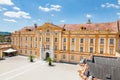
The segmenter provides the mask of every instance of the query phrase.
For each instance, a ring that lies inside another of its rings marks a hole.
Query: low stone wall
[[[87,72],[89,68],[87,64],[80,64],[80,69],[78,70],[79,74],[80,77],[84,80],[102,80],[100,79],[92,77],[94,76],[89,75],[89,72]]]

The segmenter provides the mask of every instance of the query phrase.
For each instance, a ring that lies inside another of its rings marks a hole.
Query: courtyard
[[[79,65],[68,64],[64,63],[54,63],[53,62],[54,66],[50,67],[46,61],[43,61],[35,59],[35,62],[34,63],[30,63],[28,57],[22,56],[14,56],[16,57],[11,57],[7,58],[4,60],[0,61],[0,80],[81,80],[79,76],[78,69],[79,69]]]

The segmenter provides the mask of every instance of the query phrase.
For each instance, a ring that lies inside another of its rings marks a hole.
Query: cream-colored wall
[[[25,55],[30,55],[30,51],[32,51],[34,56],[40,58],[40,38],[42,38],[42,44],[45,48],[47,44],[49,44],[51,49],[53,49],[53,47],[55,44],[58,48],[58,50],[54,51],[54,53],[56,56],[55,61],[72,62],[77,62],[77,64],[80,60],[80,57],[88,58],[92,55],[105,56],[115,56],[116,49],[117,51],[118,49],[118,33],[116,32],[113,33],[107,30],[103,31],[90,31],[86,30],[74,31],[62,31],[62,29],[61,28],[57,28],[50,24],[46,24],[34,31],[29,31],[17,32],[13,33],[11,37],[12,39],[13,47],[19,50],[22,50],[22,53],[19,53]],[[109,45],[109,40],[110,38],[114,38],[115,44],[113,45]],[[99,42],[100,38],[104,38],[105,42],[104,46],[103,44],[102,46]],[[100,48],[104,48],[104,53],[102,54],[99,53]],[[109,48],[111,48],[115,51],[111,54],[109,54]],[[84,48],[84,52],[80,52],[80,46],[83,46]],[[50,35],[46,35],[46,30],[49,29],[50,29]],[[91,38],[95,39],[94,40],[94,43],[92,44],[89,43]],[[93,47],[93,53],[90,53],[89,47]],[[84,38],[84,43],[81,44],[80,41],[81,38]],[[48,37],[50,38],[50,42],[46,42],[46,37]],[[71,43],[71,38],[74,38],[75,40],[75,42],[73,43]],[[63,51],[63,46],[66,46],[66,51]],[[71,47],[74,46],[74,51],[71,51]],[[59,40],[56,42],[54,42],[55,37],[56,38]],[[64,55],[67,57],[64,59],[62,59],[63,54]],[[63,38],[66,38],[66,42],[63,42]],[[71,61],[71,56],[74,56],[74,59],[72,60]],[[29,53],[25,54],[25,50],[29,51],[27,52]],[[23,40],[21,42],[20,38],[21,36]],[[54,32],[56,32],[58,33],[56,36]],[[28,40],[26,41],[25,39],[27,36]],[[32,48],[31,49],[30,44],[32,44]],[[37,48],[35,48],[35,46],[37,43]],[[37,38],[37,41],[35,41],[35,38]],[[32,41],[30,40],[31,38],[32,36]],[[24,46],[27,45],[27,48]],[[18,38],[17,40],[16,42],[16,38]],[[42,35],[39,34],[42,33]],[[17,46],[15,45],[18,44]],[[21,45],[22,43],[22,47]],[[36,51],[36,55],[35,53]]]
[[[2,58],[2,49],[0,49],[0,58]]]

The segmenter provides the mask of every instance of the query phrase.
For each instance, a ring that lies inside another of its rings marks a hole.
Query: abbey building
[[[40,26],[35,25],[30,27],[25,27],[22,29],[13,33],[12,33],[11,37],[12,43],[12,47],[18,50],[18,54],[27,55],[32,55],[38,58],[43,60],[47,58],[47,57],[51,57],[54,61],[60,62],[58,61],[65,62],[77,63],[83,58],[89,58],[93,55],[104,56],[110,56],[114,57],[116,53],[116,51],[119,51],[120,47],[119,33],[120,29],[120,21],[115,21],[117,22],[100,23],[96,23],[78,24],[71,24],[57,25],[50,23],[46,23]]]

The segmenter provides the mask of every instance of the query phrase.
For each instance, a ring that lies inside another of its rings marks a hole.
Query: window
[[[21,36],[21,40],[22,42],[22,38]]]
[[[114,39],[110,39],[110,44],[114,44]]]
[[[35,48],[37,48],[37,44],[35,44]]]
[[[100,48],[100,54],[103,54],[103,48]]]
[[[48,30],[47,28],[47,32],[50,32],[49,28]]]
[[[32,48],[32,44],[30,44],[30,48]]]
[[[30,51],[30,54],[32,54],[32,51]]]
[[[50,30],[48,28],[46,31],[46,35],[50,35]]]
[[[93,47],[90,47],[90,53],[93,53]]]
[[[84,39],[82,37],[80,40],[80,43],[84,43]]]
[[[22,50],[20,50],[20,53],[22,53]]]
[[[26,39],[27,41],[27,36]]]
[[[27,50],[25,50],[25,54],[27,54]]]
[[[71,60],[74,60],[74,56],[71,56]]]
[[[110,54],[114,53],[113,52],[113,49],[110,49]]]
[[[40,40],[41,42],[41,37]]]
[[[80,56],[80,61],[84,59],[83,56]]]
[[[65,59],[66,57],[67,56],[63,55],[62,58]]]
[[[37,36],[35,40],[36,42],[37,40]]]
[[[66,38],[65,39],[64,37],[63,42],[66,42]]]
[[[102,39],[104,38],[100,39],[100,44],[104,44],[104,39]]]
[[[57,58],[57,55],[55,53],[55,58]]]
[[[46,42],[50,42],[50,38],[46,38]]]
[[[63,50],[66,50],[66,46],[63,46]]]
[[[25,46],[27,49],[27,44]]]
[[[17,36],[16,38],[16,42],[18,40]]]
[[[31,40],[32,42],[32,38],[31,36]]]
[[[90,43],[92,44],[93,43],[93,39],[90,39]]]
[[[48,45],[46,45],[46,49],[48,49],[49,51],[50,47],[49,45]]]
[[[74,42],[74,38],[72,38],[72,42]]]
[[[58,35],[57,31],[56,33],[55,31],[55,35]]]
[[[74,51],[74,45],[71,46],[71,51]]]
[[[42,35],[42,32],[40,32],[40,35]]]
[[[35,55],[37,55],[37,51],[35,51]]]
[[[80,47],[80,52],[83,52],[83,47]]]
[[[55,42],[57,42],[57,38],[55,38]]]
[[[55,44],[55,50],[57,50],[57,46]]]

